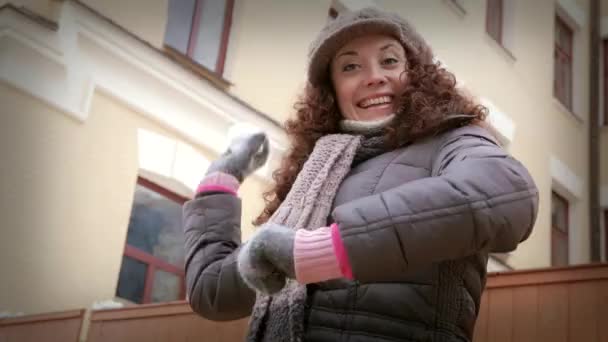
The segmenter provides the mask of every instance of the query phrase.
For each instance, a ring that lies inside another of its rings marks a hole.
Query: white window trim
[[[573,0],[557,0],[557,9],[556,9],[558,13],[571,27],[575,32],[579,30],[586,25],[587,20],[587,16],[583,8],[582,8]]]
[[[157,133],[144,129],[140,128],[137,135],[138,143],[138,157],[139,175],[146,176],[154,181],[164,183],[162,180],[173,180],[179,184],[159,184],[164,187],[181,195],[188,197],[192,196],[202,176],[211,162],[204,156],[188,145]]]
[[[498,261],[497,260],[494,256],[490,255],[488,258],[487,264],[486,268],[488,273],[493,272],[500,272],[511,271],[512,269],[506,266],[502,263]]]
[[[568,200],[578,200],[582,198],[584,183],[582,179],[577,175],[562,161],[554,156],[550,156],[550,171],[553,182],[557,187],[558,192]]]

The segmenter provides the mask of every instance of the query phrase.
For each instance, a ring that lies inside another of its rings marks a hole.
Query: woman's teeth
[[[388,104],[386,103],[391,103],[391,97],[389,96],[383,96],[366,100],[365,100],[359,103],[359,107],[366,108],[377,105]]]

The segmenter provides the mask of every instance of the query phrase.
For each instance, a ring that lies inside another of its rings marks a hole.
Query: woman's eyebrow
[[[358,55],[356,51],[347,51],[343,52],[337,55],[336,58],[337,59],[343,56],[347,56],[348,55],[352,56],[356,56]]]
[[[381,52],[382,51],[386,50],[392,47],[393,48],[398,49],[396,45],[392,43],[389,43],[380,48]]]

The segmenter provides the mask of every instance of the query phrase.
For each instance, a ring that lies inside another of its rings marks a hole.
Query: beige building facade
[[[329,18],[330,7],[339,12],[373,5],[398,13],[412,22],[434,49],[438,60],[454,73],[460,85],[490,110],[489,118],[508,150],[528,167],[540,190],[540,209],[533,235],[514,252],[493,257],[488,266],[492,271],[549,267],[554,263],[556,222],[564,221],[567,264],[591,263],[591,238],[589,216],[589,159],[590,77],[600,77],[601,117],[600,190],[602,254],[605,258],[608,199],[608,119],[603,108],[608,46],[608,0],[601,0],[601,74],[590,75],[591,0],[502,1],[499,40],[488,27],[489,2],[485,0],[445,1],[320,0],[310,1],[242,0],[217,1],[223,4],[220,31],[202,31],[187,37],[186,53],[180,54],[178,44],[169,40],[177,11],[170,0],[93,0],[75,1],[40,0],[0,1],[0,153],[1,159],[0,194],[1,229],[0,238],[0,313],[6,316],[91,307],[103,301],[126,302],[116,296],[140,187],[162,191],[172,198],[190,199],[209,162],[222,152],[233,133],[252,128],[266,131],[271,139],[270,163],[245,182],[238,193],[243,200],[243,237],[252,233],[251,222],[263,207],[261,193],[269,187],[272,172],[289,146],[281,125],[293,112],[292,105],[303,88],[309,43]],[[555,94],[556,17],[571,31],[569,99],[566,103]],[[211,36],[219,52],[214,60],[189,61],[199,46],[190,43]],[[206,23],[204,7],[192,0],[199,17],[193,23]],[[557,197],[566,207],[554,205]]]

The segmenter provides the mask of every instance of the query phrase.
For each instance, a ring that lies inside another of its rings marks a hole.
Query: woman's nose
[[[383,72],[379,68],[375,67],[370,67],[366,75],[366,79],[365,81],[367,86],[381,85],[382,84],[386,83],[386,77]]]

